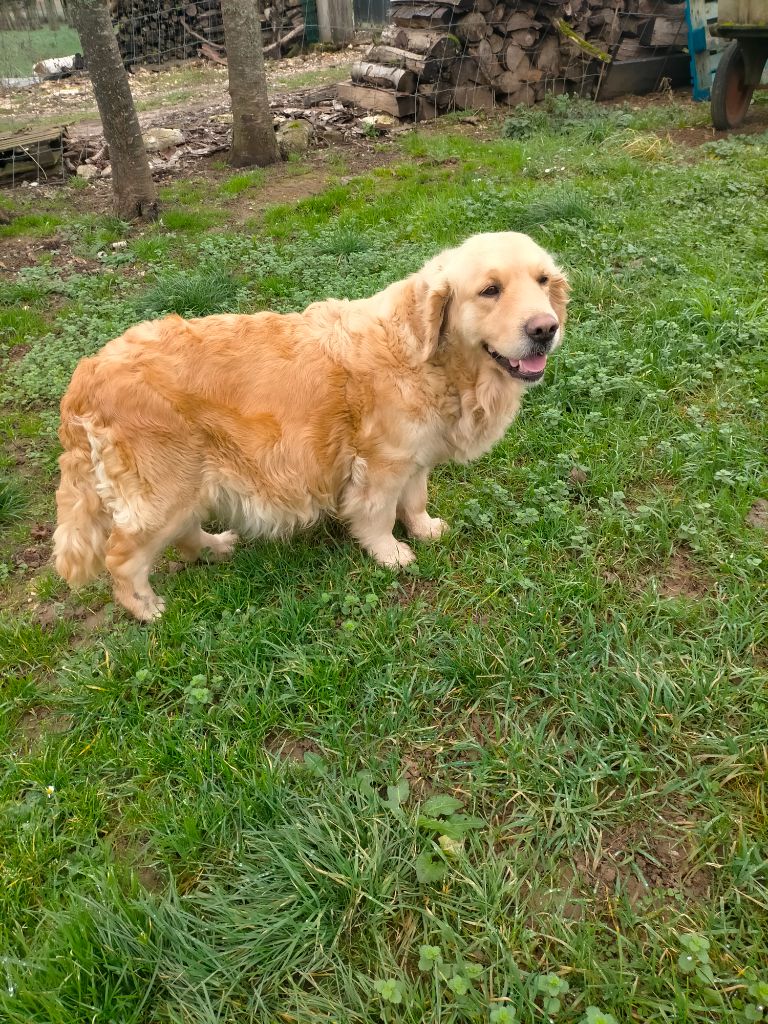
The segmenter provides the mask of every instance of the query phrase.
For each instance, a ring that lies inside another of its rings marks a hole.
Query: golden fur
[[[426,513],[427,477],[434,466],[447,460],[468,461],[487,451],[504,433],[518,411],[527,382],[515,376],[527,365],[543,365],[542,353],[560,343],[566,312],[567,282],[549,255],[524,234],[480,234],[430,260],[419,272],[365,300],[317,302],[298,314],[220,315],[186,321],[177,316],[137,325],[79,364],[61,404],[61,482],[57,492],[58,522],[54,540],[56,570],[75,587],[107,568],[113,578],[115,598],[140,619],[156,618],[165,606],[148,584],[153,561],[171,543],[190,561],[207,549],[216,558],[230,555],[237,533],[208,534],[200,526],[208,517],[223,520],[249,536],[280,536],[313,523],[322,513],[337,517],[378,562],[395,568],[414,559],[412,549],[392,536],[396,518],[417,540],[438,538],[447,525]],[[536,348],[530,331],[541,321],[555,334]]]

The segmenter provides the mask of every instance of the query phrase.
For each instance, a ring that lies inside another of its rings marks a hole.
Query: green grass
[[[68,27],[64,26],[56,29],[49,28],[30,30],[4,31],[0,33],[0,77],[26,77],[32,75],[34,64],[41,59],[71,55],[81,50],[79,38],[76,32]]]
[[[745,520],[752,505],[768,493],[765,135],[693,150],[654,144],[652,133],[698,121],[700,110],[670,105],[635,112],[556,101],[509,138],[479,141],[452,125],[403,137],[403,160],[293,205],[272,207],[244,233],[221,221],[186,232],[165,222],[127,237],[131,274],[109,253],[100,272],[71,278],[37,267],[2,285],[0,309],[24,303],[47,324],[24,326],[29,352],[3,363],[2,473],[23,497],[29,522],[53,518],[55,407],[76,362],[144,313],[229,308],[295,310],[327,295],[364,296],[411,271],[441,247],[480,230],[524,229],[557,255],[574,284],[566,343],[502,444],[473,465],[441,467],[433,476],[430,505],[453,526],[440,544],[419,546],[417,567],[398,576],[374,566],[333,523],[284,543],[242,544],[231,563],[156,574],[169,608],[159,624],[142,628],[114,610],[104,580],[69,596],[46,568],[18,568],[9,547],[0,547],[9,600],[0,618],[0,738],[7,758],[0,785],[0,1017],[12,1024],[181,1024],[432,1022],[524,1022],[604,1020],[699,1024],[756,1019],[768,947],[768,827],[766,823],[768,635],[766,534]],[[168,199],[196,214],[193,194],[175,185]],[[23,518],[11,531],[20,549],[32,543]],[[68,304],[49,317],[52,294]],[[13,478],[20,451],[27,478]]]

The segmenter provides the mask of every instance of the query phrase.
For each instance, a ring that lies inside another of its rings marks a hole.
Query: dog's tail
[[[104,506],[97,490],[97,482],[88,435],[80,418],[63,415],[60,437],[65,450],[59,460],[61,479],[56,495],[57,509],[57,527],[53,536],[54,561],[57,572],[74,588],[80,587],[98,575],[104,569],[107,540],[112,528],[112,515]]]

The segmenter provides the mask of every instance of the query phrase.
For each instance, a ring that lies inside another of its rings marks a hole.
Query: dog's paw
[[[142,622],[151,622],[161,617],[166,607],[165,600],[161,597],[151,592],[148,594],[141,594],[135,593],[131,602],[125,602],[125,606]]]
[[[207,542],[206,546],[210,553],[212,559],[218,561],[225,560],[232,557],[235,547],[239,539],[239,535],[233,531],[227,531],[211,536]]]
[[[408,523],[408,531],[412,537],[423,541],[436,540],[443,536],[449,529],[449,524],[445,521],[439,518],[433,518],[425,514],[417,518],[411,519]]]
[[[390,568],[396,569],[404,567],[415,561],[416,555],[408,545],[391,538],[387,542],[371,547],[371,554],[380,564]]]

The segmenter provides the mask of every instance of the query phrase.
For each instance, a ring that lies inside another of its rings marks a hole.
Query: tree
[[[263,166],[279,161],[279,152],[268,101],[260,22],[256,0],[221,0],[229,74],[229,91],[232,99],[233,133],[230,163],[236,167],[254,165]]]
[[[71,21],[79,35],[87,68],[91,79],[110,155],[116,216],[127,221],[137,218],[154,219],[157,215],[156,192],[125,68],[119,50],[106,0],[69,0],[68,9]]]

